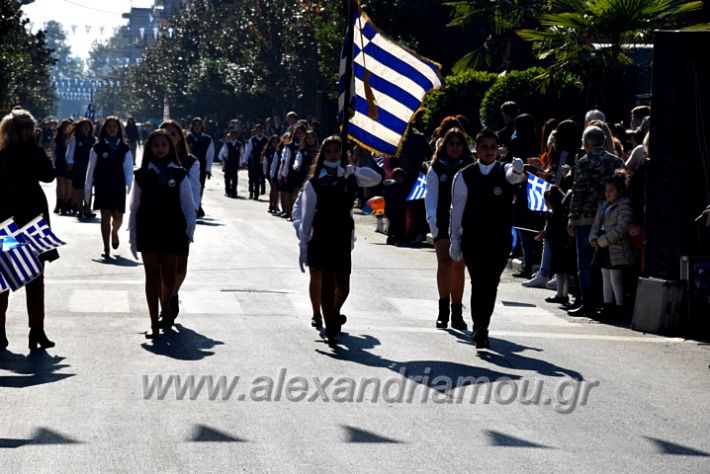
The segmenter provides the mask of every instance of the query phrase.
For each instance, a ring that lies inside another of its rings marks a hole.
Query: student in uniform
[[[269,140],[264,134],[264,130],[262,124],[257,124],[254,129],[255,134],[247,140],[243,158],[243,162],[247,164],[249,181],[249,199],[253,199],[258,200],[259,194],[265,194],[265,189],[264,174],[262,160],[262,152],[267,147]]]
[[[211,136],[204,133],[204,127],[203,120],[199,117],[192,118],[190,130],[186,135],[186,139],[192,153],[198,158],[200,165],[200,181],[201,185],[200,198],[200,203],[204,192],[205,185],[207,178],[211,179],[211,170],[215,152],[214,142]],[[201,205],[201,203],[198,210],[198,217],[204,217],[205,213]]]
[[[296,194],[298,193],[309,174],[318,152],[318,137],[314,130],[306,130],[305,138],[302,142],[293,164],[294,174],[294,184]]]
[[[268,213],[279,213],[278,194],[278,186],[271,173],[271,169],[273,162],[278,160],[276,157],[276,151],[279,144],[279,139],[278,135],[273,135],[264,149],[262,153],[262,163],[264,175],[268,178],[270,186],[269,201],[269,206]]]
[[[270,170],[270,179],[277,192],[276,200],[281,203],[281,212],[274,211],[274,214],[283,217],[288,215],[287,212],[286,199],[282,181],[280,177],[280,173],[282,165],[282,159],[284,148],[290,139],[291,133],[284,133],[280,138],[272,162]]]
[[[322,314],[325,322],[326,336],[330,345],[335,344],[342,325],[347,319],[339,312],[348,297],[351,267],[351,253],[354,242],[354,225],[352,210],[358,186],[369,187],[379,184],[381,177],[376,171],[368,168],[355,168],[351,165],[341,167],[341,156],[342,142],[338,136],[332,136],[325,139],[319,152],[309,178],[304,187],[301,204],[300,244],[299,265],[304,273],[306,265],[311,270],[317,271],[320,277]]]
[[[133,179],[133,166],[134,160],[129,147],[123,140],[122,124],[117,116],[109,116],[104,122],[99,133],[99,141],[92,149],[90,153],[87,173],[85,183],[85,202],[91,202],[92,190],[95,186],[95,196],[93,210],[100,210],[101,220],[101,231],[104,248],[102,256],[106,259],[110,259],[110,248],[117,249],[119,245],[119,231],[122,224],[126,206],[126,195],[130,190]]]
[[[55,214],[68,214],[71,210],[71,200],[72,196],[71,175],[69,172],[66,159],[68,135],[72,125],[72,121],[68,119],[64,119],[59,124],[57,128],[51,144],[52,154],[52,160],[57,178],[56,195],[56,205],[54,211]]]
[[[195,156],[191,154],[181,127],[179,123],[173,120],[167,120],[158,127],[165,131],[171,138],[176,149],[179,164],[186,170],[192,191],[195,216],[199,208],[200,198],[200,165],[198,160]],[[173,320],[179,315],[179,291],[186,278],[188,263],[188,254],[177,256],[175,287],[169,301],[172,312]]]
[[[21,228],[39,215],[43,215],[49,224],[48,204],[40,183],[50,183],[55,176],[52,164],[45,151],[37,144],[35,135],[36,121],[28,111],[21,109],[14,109],[11,113],[5,116],[0,123],[0,223],[11,218]],[[37,278],[25,286],[26,302],[30,330],[28,340],[29,349],[54,347],[55,343],[46,336],[44,329],[45,308],[44,303],[44,277],[41,273]],[[0,352],[8,346],[5,330],[6,315],[9,302],[9,291],[0,293]],[[56,249],[39,255],[39,259],[42,263],[56,260],[60,257]]]
[[[90,153],[97,140],[94,136],[93,131],[93,124],[90,120],[83,118],[78,121],[74,126],[72,134],[69,141],[66,156],[67,165],[72,177],[73,197],[73,206],[79,219],[86,218],[92,218],[96,215],[90,211],[90,202],[86,202],[84,189],[89,160]]]
[[[471,311],[473,322],[473,340],[478,350],[490,348],[488,329],[493,311],[501,274],[507,264],[512,244],[512,220],[514,185],[522,182],[525,176],[523,161],[514,157],[512,164],[504,164],[498,161],[499,145],[498,135],[493,130],[485,129],[476,136],[477,161],[458,172],[453,180],[450,231],[451,246],[449,250],[451,258],[456,262],[465,261],[471,281]]]
[[[305,138],[306,132],[306,128],[300,124],[295,127],[283,149],[279,173],[279,178],[280,188],[282,192],[282,204],[285,213],[282,217],[292,220],[291,216],[294,199],[298,189],[296,188],[297,174],[293,167],[297,155],[300,151],[301,143]]]
[[[131,250],[135,258],[141,252],[146,277],[145,288],[151,324],[150,332],[145,335],[149,340],[159,337],[159,302],[163,312],[163,320],[166,326],[171,326],[174,320],[170,299],[176,288],[177,258],[188,254],[189,244],[193,239],[195,224],[194,202],[190,182],[185,169],[180,166],[177,153],[171,138],[164,130],[158,129],[149,135],[145,148],[141,167],[135,173],[135,181],[131,192],[129,225]]]
[[[457,262],[452,260],[449,254],[450,239],[448,233],[449,229],[451,198],[451,188],[455,173],[474,162],[468,146],[467,136],[460,128],[453,128],[448,130],[440,140],[426,177],[427,193],[425,199],[426,215],[434,242],[437,259],[437,285],[439,296],[439,307],[436,328],[447,329],[450,315],[452,328],[463,331],[468,329],[463,317],[463,299],[465,280],[465,264],[461,261]]]
[[[222,162],[222,170],[224,174],[225,190],[225,196],[232,198],[237,198],[238,173],[244,151],[244,146],[239,137],[239,132],[235,129],[231,129],[226,133],[225,141],[219,153],[219,158]]]

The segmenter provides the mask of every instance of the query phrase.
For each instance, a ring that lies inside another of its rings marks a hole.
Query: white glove
[[[438,229],[436,223],[437,221],[436,216],[431,216],[428,220],[429,227],[433,238],[436,238],[438,234]]]
[[[299,257],[299,266],[303,274],[304,272],[305,274],[305,267],[307,267],[307,249],[303,247],[300,248]]]
[[[353,165],[348,164],[345,168],[345,172],[344,176],[346,179],[348,178],[355,173],[355,170],[353,166]]]
[[[132,242],[130,242],[130,250],[135,260],[138,260],[137,245],[136,243]]]
[[[463,253],[460,247],[460,242],[453,239],[452,238],[449,250],[449,254],[452,259],[457,262],[462,261],[463,257]]]
[[[524,162],[519,158],[513,158],[512,163],[512,169],[515,174],[522,174],[524,171]]]
[[[338,178],[341,178],[345,176],[345,169],[342,168],[344,167],[339,166],[337,169],[337,174]]]

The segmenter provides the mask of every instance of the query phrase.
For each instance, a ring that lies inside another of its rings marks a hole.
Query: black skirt
[[[95,192],[93,208],[95,210],[108,210],[108,211],[125,213],[126,197],[125,184],[118,182],[117,183],[105,184],[97,184],[94,188]]]
[[[331,234],[330,236],[322,236],[314,235],[308,245],[308,266],[316,270],[329,272],[346,273],[351,273],[351,253],[352,247],[351,235],[348,234],[336,237]]]

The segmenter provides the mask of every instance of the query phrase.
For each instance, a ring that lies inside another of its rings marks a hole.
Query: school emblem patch
[[[441,174],[440,176],[440,180],[441,182],[445,182],[447,179],[447,175],[445,174]]]
[[[103,158],[108,158],[109,155],[108,152],[104,152],[102,155]]]
[[[496,186],[495,188],[494,186],[493,193],[494,195],[498,196],[502,195],[503,191],[501,187]]]
[[[174,187],[176,186],[176,182],[175,179],[171,178],[167,183],[169,187]]]

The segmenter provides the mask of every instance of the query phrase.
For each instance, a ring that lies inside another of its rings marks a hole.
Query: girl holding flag
[[[89,156],[89,160],[85,183],[85,202],[91,202],[92,188],[96,188],[93,210],[100,210],[101,216],[101,231],[104,248],[102,256],[106,259],[110,259],[110,248],[117,249],[119,245],[119,239],[118,232],[122,224],[125,211],[126,195],[130,190],[133,179],[133,158],[129,146],[124,142],[122,126],[118,117],[110,116],[104,121],[99,133],[99,141],[92,149]],[[109,248],[109,236],[112,240]]]
[[[465,265],[463,261],[453,261],[449,254],[450,239],[449,230],[452,182],[456,173],[473,162],[473,158],[469,148],[466,134],[460,128],[451,128],[441,137],[426,177],[426,187],[427,191],[425,199],[427,221],[434,241],[437,259],[437,286],[439,294],[439,307],[436,328],[447,329],[450,315],[452,328],[459,330],[467,330],[467,325],[463,317],[463,299],[465,280]]]
[[[0,223],[12,218],[20,228],[42,214],[49,222],[48,203],[39,182],[49,183],[54,180],[55,174],[51,161],[43,150],[35,141],[36,120],[27,110],[16,109],[2,119],[0,126]],[[54,347],[55,343],[49,340],[44,331],[44,288],[43,273],[26,285],[26,297],[30,331],[29,336],[29,349]],[[0,293],[0,349],[6,348],[8,343],[5,332],[5,322],[9,299],[7,291]],[[52,250],[39,255],[40,262],[49,262],[60,258],[56,250]]]

